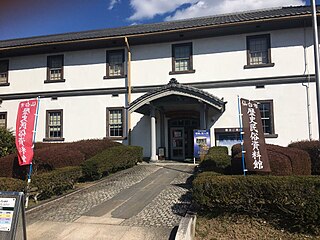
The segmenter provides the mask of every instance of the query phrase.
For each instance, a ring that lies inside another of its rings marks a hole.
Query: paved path
[[[150,164],[142,163],[132,168],[117,173],[108,177],[92,186],[52,202],[27,211],[27,227],[28,239],[73,239],[102,239],[123,240],[138,239],[136,240],[151,239],[160,240],[165,239],[169,239],[173,232],[173,228],[178,225],[181,218],[185,213],[190,203],[190,195],[186,182],[187,178],[191,176],[194,166],[192,165],[173,163],[163,164]]]

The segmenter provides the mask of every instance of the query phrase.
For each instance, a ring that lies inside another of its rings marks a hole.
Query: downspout
[[[131,102],[131,52],[129,43],[127,37],[124,38],[126,44],[127,52],[127,82],[128,88],[127,103],[127,107],[129,107]],[[131,115],[130,111],[127,111],[128,125],[128,145],[131,145]]]
[[[309,140],[313,139],[312,138],[312,131],[311,127],[312,125],[311,120],[310,103],[310,96],[309,92],[310,82],[310,75],[308,67],[307,53],[306,50],[306,23],[304,20],[304,46],[303,44],[304,52],[304,56],[305,66],[303,75],[307,75],[308,83],[306,84],[302,83],[302,86],[306,87],[307,112],[308,124],[308,128]]]

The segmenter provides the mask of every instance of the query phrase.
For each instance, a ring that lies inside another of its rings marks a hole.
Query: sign
[[[210,133],[210,131],[208,130],[194,130],[194,157],[196,158],[200,158],[200,156],[204,156],[208,151],[211,146]]]
[[[249,172],[271,172],[267,153],[264,136],[261,117],[257,102],[252,101],[244,99],[240,99],[241,105],[242,120],[243,128],[243,132],[244,132],[243,136],[245,155],[245,159],[246,167]]]
[[[26,227],[24,207],[24,194],[21,192],[0,192],[0,239],[12,240],[17,239],[26,239]]]
[[[33,138],[35,122],[36,113],[38,101],[39,100],[36,99],[20,102],[17,115],[16,128],[16,146],[18,154],[19,165],[28,165],[32,163],[33,153]]]

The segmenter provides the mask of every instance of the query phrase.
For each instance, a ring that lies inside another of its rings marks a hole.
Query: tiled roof
[[[297,7],[287,7],[267,9],[234,13],[196,18],[182,20],[172,21],[150,24],[135,25],[131,26],[88,31],[51,35],[36,37],[8,40],[0,41],[0,49],[8,47],[31,45],[37,44],[50,43],[79,40],[125,36],[150,33],[156,33],[173,30],[180,30],[198,27],[214,26],[235,23],[243,23],[258,20],[267,20],[276,19],[284,17],[291,17],[311,14],[311,10],[310,6],[299,6]],[[320,12],[320,7],[318,7],[317,12]]]

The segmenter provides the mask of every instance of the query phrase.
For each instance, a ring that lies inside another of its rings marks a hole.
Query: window
[[[107,60],[106,58],[107,65],[106,74],[107,74],[105,78],[111,78],[124,77],[124,50],[113,50],[111,51],[107,51]]]
[[[271,61],[271,52],[270,41],[270,37],[269,33],[264,35],[248,36],[247,39],[247,64],[245,68],[274,66],[274,65]]]
[[[1,60],[0,63],[0,85],[8,85],[8,75],[9,65],[9,61],[7,60]]]
[[[261,116],[263,129],[265,134],[265,135],[274,134],[274,130],[273,111],[273,101],[271,100],[266,100],[264,101],[258,101],[259,103],[259,108]]]
[[[107,137],[114,138],[123,139],[125,135],[125,113],[124,108],[111,108],[107,109]]]
[[[170,72],[170,74],[183,73],[194,73],[192,59],[192,43],[186,43],[182,44],[176,44],[172,45],[172,72]]]
[[[63,137],[63,110],[48,110],[47,113],[46,135],[46,140],[64,140]]]
[[[64,56],[62,55],[56,55],[54,56],[48,56],[47,59],[47,80],[44,82],[58,82],[65,81],[63,78],[63,74]]]
[[[7,113],[5,112],[0,112],[0,128],[6,128],[7,126]]]

